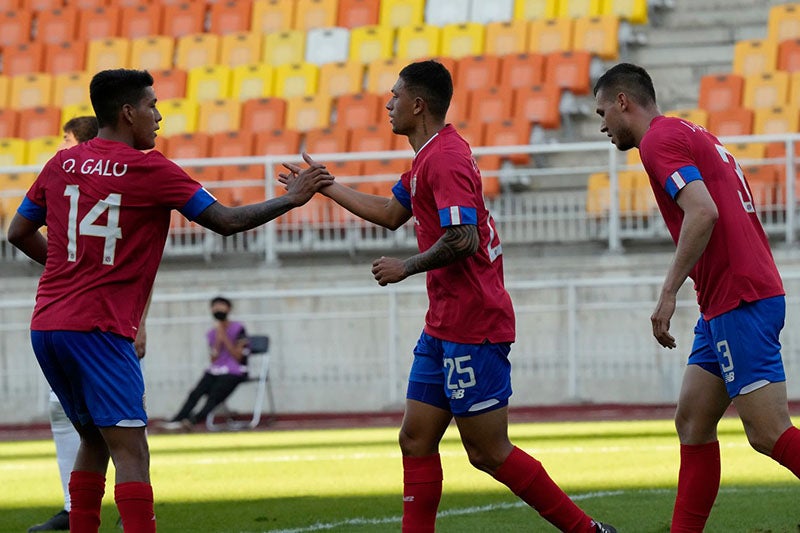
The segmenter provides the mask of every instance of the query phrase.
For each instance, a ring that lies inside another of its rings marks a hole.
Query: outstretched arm
[[[47,243],[46,239],[38,230],[43,224],[30,220],[16,212],[8,230],[7,235],[8,241],[32,259],[44,266],[47,255]]]

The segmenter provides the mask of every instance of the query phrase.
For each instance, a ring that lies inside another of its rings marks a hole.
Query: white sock
[[[58,465],[64,497],[64,509],[70,511],[71,507],[68,484],[75,462],[80,442],[80,437],[65,413],[55,394],[51,392],[49,413],[51,428],[55,444]]]

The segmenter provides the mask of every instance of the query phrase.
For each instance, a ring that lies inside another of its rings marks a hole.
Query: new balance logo
[[[458,399],[463,399],[465,394],[464,389],[457,389],[453,391],[451,395],[451,399],[457,400]]]

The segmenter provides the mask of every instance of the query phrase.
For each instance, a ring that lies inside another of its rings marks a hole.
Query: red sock
[[[105,477],[99,473],[84,471],[72,471],[69,483],[69,489],[71,504],[71,509],[69,515],[70,531],[80,533],[90,533],[99,531],[101,504],[105,487]]]
[[[558,486],[549,476],[539,461],[515,446],[507,459],[494,474],[495,479],[509,487],[515,494],[532,507],[544,518],[563,532],[580,533],[595,532],[595,525],[591,518],[574,503]]]
[[[125,533],[156,533],[156,522],[154,512],[152,487],[149,483],[141,482],[126,482],[115,485],[115,499]]]
[[[417,457],[403,457],[404,484],[402,529],[402,533],[433,533],[435,529],[435,521],[439,503],[441,498],[443,475],[439,453],[431,456]]]
[[[800,479],[800,430],[796,427],[792,426],[785,431],[778,439],[771,453],[771,457],[779,463],[787,468],[796,476]]]
[[[680,452],[680,465],[677,494],[670,531],[676,533],[702,532],[717,495],[720,482],[720,460],[719,441],[698,445],[681,445]]]

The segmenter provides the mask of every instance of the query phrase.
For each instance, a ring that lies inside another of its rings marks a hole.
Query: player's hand
[[[304,151],[302,155],[309,167],[304,169],[297,165],[289,163],[282,163],[289,173],[279,173],[278,181],[284,184],[287,191],[286,195],[292,195],[298,206],[306,203],[316,192],[332,183],[334,179],[325,166],[315,161]]]
[[[396,283],[403,280],[407,277],[404,261],[400,259],[387,257],[383,256],[373,262],[372,272],[379,285],[384,286],[390,283]]]
[[[656,307],[651,317],[653,335],[661,346],[672,349],[676,347],[676,343],[674,338],[669,332],[671,318],[675,312],[676,306],[676,294],[662,293]]]
[[[139,359],[145,358],[146,353],[146,339],[147,337],[145,323],[141,322],[134,341],[134,347],[137,355]]]

